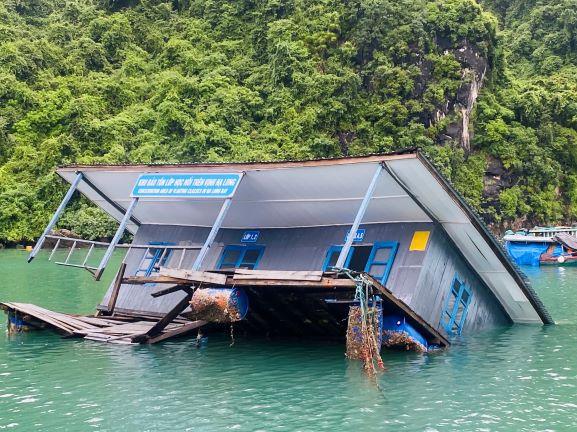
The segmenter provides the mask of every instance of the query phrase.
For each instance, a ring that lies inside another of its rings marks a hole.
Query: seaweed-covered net
[[[422,353],[427,351],[426,347],[417,341],[405,332],[401,331],[400,332],[387,330],[384,332],[383,345],[389,348],[398,348]]]
[[[364,279],[362,275],[354,279],[357,284],[356,289],[355,300],[359,302],[359,306],[350,306],[349,311],[346,344],[346,354],[347,358],[361,360],[365,371],[370,375],[375,374],[378,369],[384,369],[384,365],[380,353],[380,323],[379,316],[382,312],[380,308],[376,306],[376,297],[370,293],[369,282]]]

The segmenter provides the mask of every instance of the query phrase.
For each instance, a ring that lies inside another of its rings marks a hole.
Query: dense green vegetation
[[[577,0],[487,1],[480,5],[474,0],[289,0],[285,1],[159,0],[6,0],[0,6],[0,242],[28,241],[38,236],[65,189],[52,170],[57,164],[298,159],[383,152],[419,145],[492,224],[508,224],[525,217],[531,222],[561,222],[577,215]],[[60,224],[88,237],[105,236],[115,225],[79,199]],[[484,74],[484,86],[472,112],[471,145],[464,141],[458,126],[474,80]]]

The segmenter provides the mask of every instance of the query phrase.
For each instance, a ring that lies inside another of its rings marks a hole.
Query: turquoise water
[[[344,359],[344,347],[338,344],[237,339],[231,348],[227,337],[211,337],[206,347],[198,349],[192,341],[183,340],[152,346],[114,346],[79,340],[64,340],[49,332],[36,332],[9,337],[0,331],[0,429],[22,431],[45,430],[81,431],[86,430],[129,431],[320,431],[560,431],[577,430],[577,321],[574,310],[577,303],[577,268],[547,268],[530,271],[530,278],[559,325],[546,327],[521,325],[488,331],[474,336],[442,353],[427,355],[385,352],[383,356],[387,369],[374,382],[363,375],[358,363]],[[0,300],[34,303],[66,312],[91,312],[101,297],[109,280],[97,283],[81,270],[63,268],[46,262],[41,256],[31,264],[25,264],[25,252],[0,250]],[[0,325],[5,326],[6,317],[2,314]]]

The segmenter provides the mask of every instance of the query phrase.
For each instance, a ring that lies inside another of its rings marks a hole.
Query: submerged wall
[[[398,292],[399,297],[412,306],[420,315],[440,330],[442,329],[441,318],[447,299],[451,292],[451,286],[456,276],[471,289],[472,296],[463,329],[463,335],[488,327],[511,324],[511,321],[497,299],[492,292],[480,279],[459,254],[455,252],[451,242],[443,232],[437,228],[433,232],[428,249],[426,258],[423,263],[423,270],[420,274],[413,290]]]

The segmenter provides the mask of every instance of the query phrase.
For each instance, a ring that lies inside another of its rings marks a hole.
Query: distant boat
[[[577,265],[577,227],[537,227],[530,230],[523,230],[515,232],[511,231],[506,232],[503,238],[507,251],[517,264],[534,266],[543,265]]]

